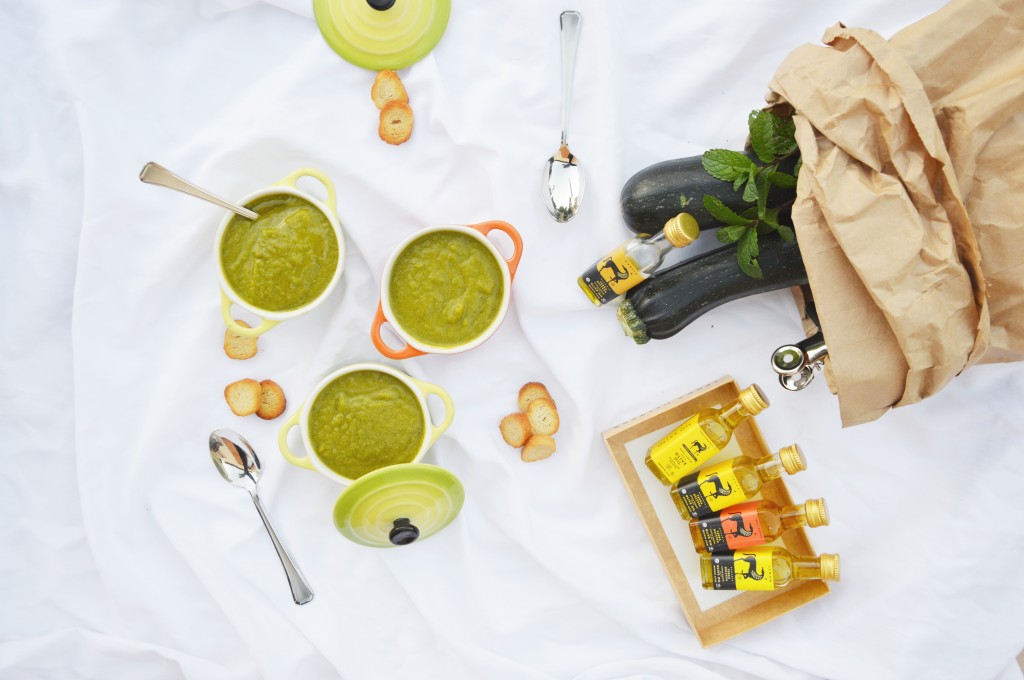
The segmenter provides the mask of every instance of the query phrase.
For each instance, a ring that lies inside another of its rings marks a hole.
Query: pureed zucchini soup
[[[352,480],[381,467],[413,461],[423,444],[426,433],[425,416],[418,397],[404,382],[387,373],[371,370],[362,370],[343,374],[333,380],[319,392],[308,413],[308,431],[312,447],[322,463],[338,474]]]
[[[425,234],[406,245],[396,259],[391,270],[388,294],[390,308],[398,325],[414,339],[436,347],[453,347],[470,342],[484,333],[499,314],[505,294],[502,268],[492,251],[478,240],[462,232],[441,230]]]
[[[280,312],[297,309],[316,300],[330,284],[338,267],[339,255],[338,239],[331,223],[321,210],[307,200],[291,194],[269,194],[245,204],[260,215],[253,221],[236,215],[227,223],[220,247],[220,260],[227,283],[244,301],[262,310]]]

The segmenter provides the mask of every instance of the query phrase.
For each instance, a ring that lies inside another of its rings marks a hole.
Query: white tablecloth
[[[584,2],[571,143],[587,170],[583,212],[567,226],[550,221],[538,197],[542,162],[558,144],[559,91],[558,5],[542,0],[455,0],[448,31],[434,53],[402,73],[417,117],[413,139],[397,149],[377,140],[370,74],[338,58],[321,39],[306,1],[195,0],[174,2],[5,0],[0,6],[0,445],[0,675],[4,678],[624,678],[1021,678],[1014,657],[1024,645],[1024,524],[1021,515],[1024,366],[971,368],[937,397],[852,430],[840,429],[835,400],[820,379],[802,393],[783,393],[768,365],[769,352],[802,332],[788,292],[751,297],[710,312],[673,339],[638,347],[620,333],[612,308],[592,309],[574,279],[597,256],[628,237],[618,212],[619,189],[632,174],[653,162],[743,144],[747,111],[760,105],[768,80],[785,54],[838,20],[889,34],[940,6],[939,0],[768,3]],[[222,396],[224,384],[243,377],[273,378],[287,390],[290,412],[331,368],[378,356],[367,339],[382,267],[396,243],[423,225],[505,219],[521,230],[526,246],[507,320],[494,337],[471,353],[407,360],[404,370],[448,388],[457,404],[456,422],[425,459],[454,471],[466,487],[466,505],[448,530],[404,549],[378,550],[346,542],[332,527],[330,511],[339,489],[327,479],[289,465],[276,453],[277,422],[232,416]],[[717,647],[703,650],[691,634],[599,432],[725,374],[765,386],[774,404],[758,421],[773,447],[799,441],[811,467],[789,484],[795,498],[827,497],[834,523],[812,533],[816,549],[842,554],[843,579],[829,596]],[[227,197],[238,198],[309,164],[334,178],[349,250],[343,284],[327,304],[264,335],[257,358],[243,363],[225,358],[212,244],[220,209],[137,181],[138,170],[152,159]],[[265,464],[260,494],[279,532],[317,594],[307,607],[292,604],[278,560],[245,493],[226,486],[209,463],[206,436],[220,425],[235,428],[252,440]],[[530,379],[546,382],[559,404],[562,424],[554,457],[528,466],[499,439],[497,421],[515,408],[516,389]]]

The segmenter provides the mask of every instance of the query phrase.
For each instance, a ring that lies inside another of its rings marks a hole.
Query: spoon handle
[[[562,73],[562,123],[561,144],[566,146],[568,136],[570,103],[575,64],[582,20],[580,13],[576,11],[566,11],[561,13],[560,18],[561,51]]]
[[[234,212],[253,221],[258,218],[258,213],[222,199],[215,195],[198,187],[156,163],[150,162],[143,167],[139,177],[142,182],[166,187],[210,202]]]
[[[270,521],[261,504],[258,495],[254,493],[252,498],[267,531],[277,551],[278,556],[285,571],[291,590],[294,602],[298,605],[306,604],[313,599],[313,593],[294,564],[272,527]]]

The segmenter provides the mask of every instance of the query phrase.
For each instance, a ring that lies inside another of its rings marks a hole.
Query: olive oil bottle
[[[791,475],[807,469],[806,462],[799,446],[794,444],[779,450],[776,454],[757,459],[743,455],[720,462],[680,479],[672,487],[670,492],[677,509],[684,520],[709,517],[732,505],[750,500],[761,488],[763,483],[780,477],[783,471]]]
[[[819,556],[795,556],[784,548],[772,546],[761,546],[720,554],[700,555],[702,585],[707,590],[749,590],[768,591],[781,589],[798,580],[840,581],[839,555],[826,553]]]
[[[819,498],[797,505],[780,506],[769,500],[752,501],[730,506],[712,517],[690,520],[689,528],[697,553],[720,553],[767,544],[779,538],[785,530],[806,526],[813,527],[828,525],[829,517],[824,498]]]
[[[638,236],[624,243],[585,271],[578,279],[578,284],[593,304],[598,306],[608,303],[645,280],[659,267],[670,250],[687,246],[699,237],[699,227],[695,219],[687,213],[681,213],[666,222],[662,231],[652,236]]]
[[[689,473],[697,469],[706,461],[721,451],[731,439],[734,429],[748,417],[758,414],[770,405],[761,388],[754,384],[741,391],[738,399],[717,410],[701,410],[653,445],[645,458],[644,463],[663,484],[670,485]]]

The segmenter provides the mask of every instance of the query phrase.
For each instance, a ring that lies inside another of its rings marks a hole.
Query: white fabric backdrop
[[[742,144],[746,118],[784,54],[839,20],[889,34],[940,6],[939,0],[867,1],[851,6],[810,2],[580,2],[584,25],[575,84],[572,147],[586,165],[588,189],[581,215],[564,227],[549,220],[537,196],[542,161],[556,148],[559,117],[558,12],[567,7],[542,1],[456,0],[446,37],[431,55],[402,73],[418,119],[412,142],[394,149],[378,141],[369,74],[337,58],[321,40],[305,0],[94,1],[4,0],[0,5],[0,411],[0,676],[7,678],[631,678],[1021,678],[1013,657],[1024,645],[1024,587],[1016,572],[1024,560],[1024,527],[1019,514],[1024,366],[974,367],[934,399],[845,432],[822,379],[800,394],[783,393],[768,366],[768,353],[801,333],[786,291],[736,302],[706,315],[674,339],[637,348],[619,332],[613,309],[592,310],[573,281],[587,264],[629,235],[618,214],[618,192],[628,176],[653,162]],[[454,471],[467,487],[467,505],[449,529],[423,543],[390,552],[356,546],[335,534],[329,514],[338,489],[323,477],[286,465],[276,452],[275,423],[233,417],[220,393],[238,377],[275,378],[295,409],[318,379],[335,366],[377,357],[367,338],[382,266],[396,243],[421,225],[504,219],[519,227],[527,244],[508,317],[495,337],[469,354],[408,360],[403,369],[448,388],[457,403],[456,422],[425,459]],[[766,386],[774,405],[758,421],[773,446],[799,441],[811,468],[791,481],[794,498],[827,496],[835,523],[813,533],[815,547],[843,555],[843,580],[830,596],[718,647],[701,650],[689,629],[599,435],[600,431],[727,373]],[[137,172],[153,159],[228,197],[240,197],[308,164],[325,170],[336,182],[349,251],[343,286],[323,307],[264,336],[256,359],[236,363],[223,356],[212,244],[219,209],[136,181]],[[266,466],[261,493],[278,530],[317,594],[311,605],[293,606],[280,567],[248,498],[219,479],[206,452],[206,435],[219,425],[237,428],[254,442]],[[528,466],[500,441],[496,425],[527,380],[543,380],[559,402],[563,425],[554,457]]]

